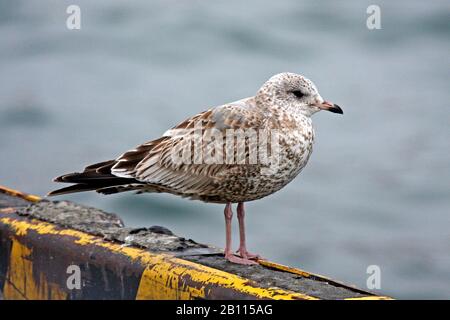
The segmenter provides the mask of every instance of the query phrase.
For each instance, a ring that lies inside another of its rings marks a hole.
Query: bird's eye
[[[298,98],[303,98],[305,95],[302,91],[298,90],[292,91],[292,93]]]

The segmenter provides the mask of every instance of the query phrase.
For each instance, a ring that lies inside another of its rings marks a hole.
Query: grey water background
[[[365,288],[369,264],[381,267],[381,289],[374,291],[399,298],[450,298],[450,252],[449,59],[450,45],[449,4],[444,1],[293,1],[83,1],[1,1],[0,9],[0,184],[40,195],[60,186],[50,181],[57,175],[82,169],[84,165],[113,158],[138,144],[154,138],[183,119],[209,107],[252,95],[270,75],[284,71],[302,73],[314,81],[323,97],[342,106],[345,116],[322,112],[314,116],[316,143],[310,162],[298,178],[280,192],[247,205],[249,248],[272,260],[329,276]],[[223,206],[185,200],[165,194],[140,195],[126,194],[105,197],[94,192],[60,197],[119,213],[128,226],[164,225],[180,235],[218,246],[224,245]],[[367,30],[366,9],[369,4],[381,5],[382,30]],[[66,28],[66,9],[71,3],[81,6],[81,30],[71,31]]]

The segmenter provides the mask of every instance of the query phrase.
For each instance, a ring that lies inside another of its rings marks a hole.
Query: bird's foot
[[[227,252],[229,253],[225,253],[225,259],[233,263],[245,265],[257,265],[258,263],[254,261],[249,259],[250,258],[240,257],[235,255],[231,252]]]
[[[254,260],[258,260],[263,258],[260,255],[251,253],[249,252],[244,248],[239,248],[236,252],[237,254],[238,252],[240,256],[245,259]]]

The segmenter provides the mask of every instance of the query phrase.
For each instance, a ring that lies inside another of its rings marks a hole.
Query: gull
[[[249,265],[256,264],[260,256],[247,251],[244,219],[245,215],[244,203],[263,198],[280,190],[296,177],[306,165],[311,155],[314,141],[314,133],[311,116],[321,110],[342,114],[342,109],[337,105],[323,99],[312,81],[299,74],[284,72],[275,75],[265,82],[254,96],[208,109],[184,121],[167,131],[160,137],[137,146],[114,159],[86,166],[85,171],[66,174],[55,178],[56,182],[73,183],[73,185],[50,192],[48,196],[87,191],[95,191],[102,194],[111,194],[129,191],[140,193],[155,193],[164,192],[203,202],[225,204],[224,212],[226,237],[224,255],[227,260],[233,263]],[[235,255],[232,249],[231,224],[233,215],[232,204],[237,204],[237,215],[239,226],[240,243]]]

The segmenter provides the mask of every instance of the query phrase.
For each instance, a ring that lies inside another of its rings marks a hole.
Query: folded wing
[[[116,159],[99,163],[86,167],[82,173],[73,173],[57,177],[54,181],[76,183],[72,186],[51,192],[49,195],[95,190],[101,193],[107,194],[133,190],[140,192],[167,192],[196,199],[207,197],[213,199],[220,186],[221,182],[236,164],[228,164],[221,162],[208,163],[207,159],[201,158],[205,151],[212,151],[214,159],[224,159],[224,149],[222,145],[217,149],[217,143],[225,143],[224,139],[216,139],[215,134],[225,137],[227,129],[259,129],[263,124],[263,117],[257,111],[252,97],[240,101],[208,110],[188,119],[169,130],[161,138],[150,141],[124,153]],[[201,152],[196,151],[193,141],[201,135]],[[233,151],[237,157],[237,151],[235,147]],[[184,157],[178,157],[184,152]],[[248,158],[248,149],[247,154],[243,156]]]

